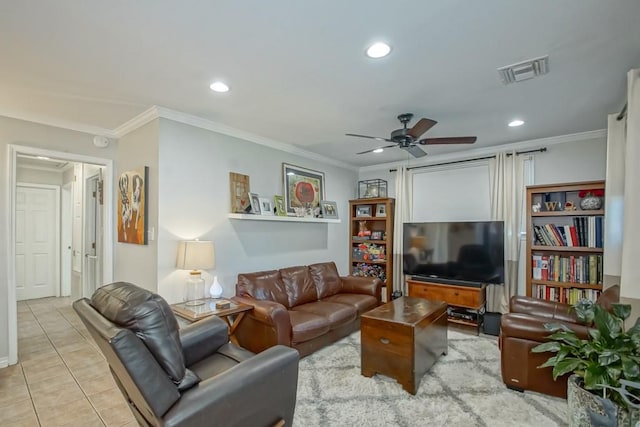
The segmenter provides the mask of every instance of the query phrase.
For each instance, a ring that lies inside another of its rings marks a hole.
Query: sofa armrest
[[[277,302],[265,300],[257,300],[249,297],[237,296],[233,296],[232,300],[253,306],[253,310],[245,313],[245,316],[235,329],[235,336],[242,347],[255,353],[259,353],[278,344],[282,345],[291,346],[291,340],[292,328],[289,313],[285,306]]]
[[[554,321],[576,323],[581,323],[576,316],[575,311],[571,310],[572,306],[568,304],[561,303],[523,296],[513,296],[510,300],[510,312],[515,313],[527,314],[533,316],[546,318],[550,321]]]
[[[210,316],[180,329],[179,333],[185,359],[185,363],[187,367],[202,360],[217,351],[219,347],[229,342],[228,329],[227,323],[215,316]]]
[[[381,296],[381,291],[383,283],[379,278],[371,277],[347,276],[341,276],[342,286],[342,291],[349,293],[367,294],[376,297],[380,302]]]
[[[220,424],[230,426],[259,425],[274,425],[280,420],[284,420],[287,425],[291,425],[296,401],[299,356],[297,351],[283,346],[276,346],[240,363],[224,372],[201,382],[196,386],[182,394],[180,399],[163,417],[166,426],[183,426]]]
[[[569,322],[560,322],[556,319],[552,319],[541,317],[531,316],[526,314],[516,313],[507,313],[502,316],[501,321],[501,339],[515,338],[539,342],[542,343],[548,341],[548,337],[553,333],[545,328],[545,324],[554,323],[562,323],[574,331],[580,339],[586,339],[588,336],[588,327],[583,325]]]

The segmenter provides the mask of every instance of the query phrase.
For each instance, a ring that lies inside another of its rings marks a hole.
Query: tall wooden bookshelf
[[[373,276],[378,277],[384,282],[383,300],[386,296],[385,302],[391,301],[391,294],[393,290],[393,239],[395,199],[391,198],[368,198],[362,199],[350,200],[350,241],[349,245],[351,274],[359,276]]]
[[[537,185],[527,187],[526,196],[527,223],[526,266],[526,296],[536,297],[571,304],[582,298],[596,299],[602,290],[603,272],[604,198],[601,209],[589,210],[581,210],[579,193],[591,190],[604,190],[605,186],[604,180],[550,185]]]

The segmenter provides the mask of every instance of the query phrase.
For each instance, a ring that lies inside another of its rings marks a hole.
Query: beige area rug
[[[500,357],[497,341],[494,337],[470,335],[449,329],[448,336],[449,350],[447,355],[442,357],[422,379],[416,396],[409,394],[393,379],[379,375],[369,378],[360,375],[360,332],[356,333],[301,360],[299,371],[298,396],[294,423],[295,427],[326,426],[465,426],[511,427],[516,426],[567,426],[567,409],[566,400],[531,392],[522,393],[510,390],[502,383],[500,372]]]

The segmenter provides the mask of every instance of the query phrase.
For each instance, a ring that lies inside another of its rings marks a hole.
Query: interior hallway
[[[17,308],[18,320],[18,364],[0,370],[0,426],[123,426],[132,427],[138,425],[110,374],[107,363],[71,306],[72,298],[44,298],[35,300],[18,302]]]

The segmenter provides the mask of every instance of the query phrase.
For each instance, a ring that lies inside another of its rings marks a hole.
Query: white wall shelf
[[[243,214],[230,213],[228,216],[229,219],[244,220],[270,221],[291,222],[323,223],[339,223],[342,221],[339,219],[314,218],[306,217],[278,216],[274,215],[265,215]]]

